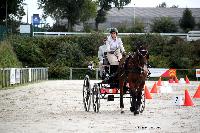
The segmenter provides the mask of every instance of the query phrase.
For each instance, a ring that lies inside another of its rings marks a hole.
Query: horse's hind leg
[[[123,96],[123,92],[120,91],[120,103],[121,113],[124,113],[123,109],[124,109]]]
[[[123,108],[124,108],[123,97],[123,87],[124,83],[122,82],[120,82],[120,103],[121,113],[124,113]]]

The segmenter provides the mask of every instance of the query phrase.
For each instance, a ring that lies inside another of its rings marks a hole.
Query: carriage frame
[[[109,79],[110,73],[107,73],[107,76],[100,82],[94,83],[93,87],[91,84],[89,75],[85,75],[84,79],[83,90],[83,102],[85,111],[89,112],[91,104],[93,104],[92,105],[94,112],[98,113],[100,110],[100,100],[102,99],[109,101],[114,101],[114,99],[119,98],[120,98],[119,93],[120,95],[119,82],[113,81],[109,81]],[[139,109],[140,114],[141,113],[144,111],[145,107],[145,96],[144,91],[143,89],[142,94],[141,105]],[[130,105],[132,101],[131,99],[131,96],[126,94],[130,94],[129,91],[129,87],[127,82],[126,81],[123,88],[127,89],[127,90],[125,94],[127,95],[122,98],[129,98],[130,100]],[[110,65],[104,65],[104,70],[105,68],[105,67],[109,67],[109,71],[110,69]],[[89,71],[91,71],[90,69]]]

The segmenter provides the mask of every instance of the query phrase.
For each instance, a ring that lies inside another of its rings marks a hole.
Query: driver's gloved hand
[[[126,52],[123,52],[122,55],[124,58],[126,56]]]
[[[153,67],[149,64],[147,64],[147,67],[149,68]]]

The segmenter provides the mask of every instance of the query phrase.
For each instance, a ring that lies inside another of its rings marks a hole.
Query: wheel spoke
[[[100,104],[100,96],[99,87],[96,83],[93,87],[92,92],[92,96],[93,106],[94,112],[98,112],[97,113],[99,112]]]
[[[85,111],[89,111],[90,107],[91,99],[91,92],[90,94],[91,90],[89,76],[86,75],[84,79],[83,90],[83,102],[85,110]]]

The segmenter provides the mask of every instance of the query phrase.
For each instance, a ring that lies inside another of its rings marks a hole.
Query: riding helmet
[[[117,35],[118,33],[118,32],[117,28],[111,28],[110,31],[110,33],[115,32]]]

